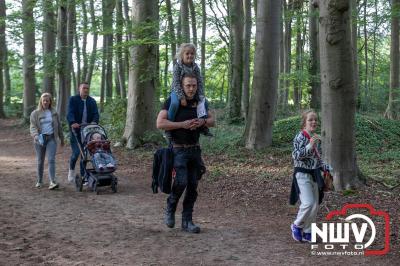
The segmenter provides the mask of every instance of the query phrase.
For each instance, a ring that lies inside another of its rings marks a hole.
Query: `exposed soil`
[[[118,193],[112,194],[110,188],[103,188],[99,196],[87,190],[78,193],[66,180],[70,147],[59,148],[57,156],[57,173],[60,189],[51,192],[46,187],[39,189],[35,188],[35,157],[31,139],[26,128],[17,126],[17,120],[0,120],[0,221],[0,265],[286,265],[400,265],[399,228],[399,188],[389,190],[377,183],[370,183],[351,198],[338,193],[329,193],[321,207],[320,220],[331,210],[338,209],[346,202],[361,203],[372,203],[376,208],[387,211],[391,216],[391,252],[384,256],[311,256],[309,244],[296,243],[292,240],[289,227],[298,209],[287,204],[290,184],[288,160],[273,159],[264,166],[266,172],[270,170],[272,177],[263,179],[243,175],[227,174],[211,177],[205,176],[200,183],[198,200],[195,206],[194,220],[201,226],[201,234],[190,234],[180,230],[180,204],[177,215],[177,227],[169,230],[163,223],[163,216],[166,194],[153,194],[151,190],[151,152],[138,154],[134,151],[113,150],[120,164],[116,174],[119,178]],[[230,165],[228,159],[219,154],[219,158],[205,156],[206,164],[211,167],[218,162]],[[382,240],[382,232],[378,233],[378,238]],[[46,167],[45,183],[48,183]]]

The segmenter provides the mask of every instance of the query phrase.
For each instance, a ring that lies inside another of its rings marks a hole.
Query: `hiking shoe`
[[[166,211],[165,214],[165,224],[170,228],[174,228],[175,224],[175,213],[171,211]]]
[[[187,221],[188,220],[182,220],[182,230],[183,230],[190,233],[200,233],[200,227],[194,224],[191,220]]]
[[[302,241],[305,242],[311,243],[312,242],[311,239],[311,233],[303,233],[302,237]]]
[[[302,228],[297,227],[295,224],[292,224],[291,226],[292,236],[295,241],[301,242],[303,238],[302,235]]]
[[[52,190],[59,187],[60,186],[56,183],[51,181],[49,185],[49,190]]]
[[[75,181],[75,170],[69,169],[68,176],[68,182],[71,183]]]
[[[42,187],[42,183],[41,182],[37,182],[35,186],[37,188],[41,188]]]

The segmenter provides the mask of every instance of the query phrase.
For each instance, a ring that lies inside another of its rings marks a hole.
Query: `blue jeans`
[[[171,92],[170,97],[171,100],[170,105],[168,111],[168,120],[171,121],[175,121],[175,117],[180,105],[180,101],[178,97],[175,92]]]
[[[197,191],[198,181],[200,177],[200,168],[202,164],[201,157],[201,150],[197,145],[196,147],[184,148],[173,148],[174,162],[174,167],[176,174],[173,184],[171,193],[167,200],[167,210],[174,213],[176,210],[178,202],[184,191],[186,188],[185,198],[184,196],[183,204],[182,219],[188,220],[192,220],[193,207],[198,195]]]
[[[180,101],[178,97],[175,92],[171,92],[170,97],[171,100],[170,105],[168,111],[168,115],[167,117],[169,121],[175,121],[175,117],[180,105]],[[201,102],[204,101],[204,107],[207,113],[208,109],[208,102],[203,96],[201,100]],[[198,117],[201,118],[207,118],[207,115],[202,115]],[[198,109],[201,107],[199,104]]]
[[[72,152],[69,163],[69,169],[74,171],[76,163],[80,155],[80,150],[78,145],[81,145],[80,135],[80,131],[77,132],[78,141],[74,136],[72,131],[70,131],[70,143],[72,151]],[[83,164],[83,160],[81,157],[80,164],[80,172],[81,176],[84,176],[85,173]]]
[[[55,140],[54,136],[47,138],[43,146],[38,143],[35,142],[34,145],[37,161],[37,182],[39,183],[43,183],[44,162],[45,160],[46,151],[47,151],[48,165],[48,175],[49,179],[51,182],[55,182],[55,157],[57,148],[57,144]]]

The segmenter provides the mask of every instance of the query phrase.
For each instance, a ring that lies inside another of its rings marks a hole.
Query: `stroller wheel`
[[[113,193],[116,193],[117,191],[117,183],[114,179],[111,184],[111,188]]]
[[[77,192],[82,192],[82,190],[83,184],[82,179],[78,173],[75,177],[75,181],[76,189]]]

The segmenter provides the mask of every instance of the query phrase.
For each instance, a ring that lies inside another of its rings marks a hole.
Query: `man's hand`
[[[192,119],[194,120],[191,127],[189,128],[192,130],[194,130],[205,125],[205,121],[202,117],[201,119],[197,118],[196,119]]]
[[[80,128],[80,125],[78,123],[74,123],[70,126],[75,129]]]
[[[189,120],[186,120],[182,122],[181,121],[182,125],[181,127],[185,129],[189,129],[193,130],[195,128],[193,128],[195,124],[197,119],[193,119]]]

